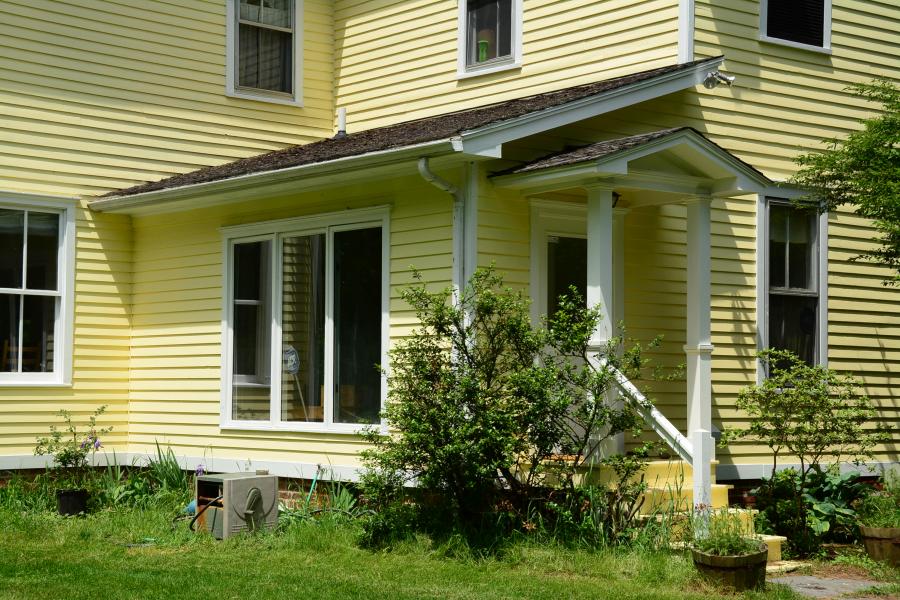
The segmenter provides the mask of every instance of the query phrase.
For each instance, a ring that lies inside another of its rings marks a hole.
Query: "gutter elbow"
[[[458,188],[440,177],[431,171],[429,165],[429,160],[426,156],[418,159],[417,167],[419,173],[424,180],[441,190],[454,196],[455,199],[459,200],[459,192]]]

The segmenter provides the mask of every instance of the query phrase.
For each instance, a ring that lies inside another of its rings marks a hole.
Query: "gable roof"
[[[631,88],[641,84],[650,84],[680,75],[694,73],[701,75],[706,69],[713,69],[723,61],[721,56],[639,72],[620,77],[506,101],[479,107],[348,134],[341,138],[332,138],[287,148],[138,185],[106,194],[91,204],[106,206],[113,199],[210,183],[249,175],[267,173],[307,165],[314,165],[347,158],[404,149],[442,140],[452,140],[494,129],[498,126],[523,121],[595,98]],[[585,117],[579,112],[571,120]],[[678,89],[687,87],[682,83]],[[660,93],[671,93],[668,89]]]

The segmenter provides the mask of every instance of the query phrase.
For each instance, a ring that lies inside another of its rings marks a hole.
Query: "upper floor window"
[[[0,205],[0,384],[24,385],[64,383],[69,364],[68,360],[67,323],[71,311],[68,301],[71,286],[68,257],[71,253],[70,242],[69,211],[44,208]]]
[[[809,49],[820,50],[830,50],[831,20],[831,0],[761,0],[761,36],[763,40]]]
[[[300,102],[300,13],[302,9],[302,0],[229,0],[227,36],[228,54],[227,93],[231,95],[261,100],[296,104]]]
[[[518,67],[521,63],[522,0],[459,0],[459,58],[458,71],[461,76],[483,73]]]
[[[768,199],[768,221],[767,318],[767,347],[791,351],[810,365],[825,358],[820,356],[819,346],[820,336],[824,335],[820,309],[824,308],[820,282],[819,216],[815,210],[798,209],[783,201]]]
[[[387,345],[387,211],[380,209],[358,211],[236,227],[227,231],[227,299],[223,383],[224,397],[222,423],[224,427],[308,430],[357,431],[361,424],[379,424],[386,384],[378,366],[384,364]]]

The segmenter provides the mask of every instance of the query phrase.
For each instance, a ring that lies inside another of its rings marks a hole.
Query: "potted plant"
[[[900,565],[900,476],[886,474],[883,489],[879,491],[874,491],[864,498],[860,500],[856,504],[860,533],[868,555],[874,560],[885,561],[896,567]]]
[[[739,518],[727,512],[715,514],[699,515],[694,519],[693,528],[697,532],[691,550],[695,567],[704,578],[716,584],[732,588],[738,591],[750,589],[763,589],[765,584],[765,570],[768,553],[766,544],[748,534]]]
[[[62,409],[57,413],[65,422],[64,431],[51,424],[49,436],[37,438],[35,455],[49,455],[53,457],[53,462],[50,468],[56,471],[56,482],[62,486],[56,490],[58,511],[60,515],[69,516],[87,512],[88,490],[83,487],[89,463],[88,456],[92,457],[102,446],[99,435],[109,433],[113,427],[97,429],[95,420],[107,409],[105,405],[96,409],[89,418],[87,432],[79,433],[77,425],[73,422],[71,412]]]

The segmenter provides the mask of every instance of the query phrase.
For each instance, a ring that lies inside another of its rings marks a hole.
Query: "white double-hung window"
[[[790,351],[810,365],[823,362],[826,358],[826,314],[825,281],[827,265],[822,245],[827,221],[814,209],[797,208],[787,200],[767,198],[765,202],[766,229],[765,310],[766,321],[763,325],[763,346]]]
[[[52,203],[39,202],[32,204],[7,203],[0,197],[0,385],[34,385],[63,384],[69,380],[71,367],[71,260],[74,249],[74,212],[72,208],[57,207]]]
[[[388,213],[379,208],[225,228],[225,315],[223,359],[223,427],[268,429],[357,431],[361,425],[379,423],[386,389],[380,366],[384,364],[387,345],[388,315],[387,303]]]
[[[301,30],[302,0],[228,0],[227,23],[227,68],[226,79],[228,95],[258,100],[295,104],[301,104],[302,45]]]
[[[522,48],[522,29],[523,15],[522,0],[459,0],[459,37],[458,76],[463,77],[492,72],[521,66]]]

